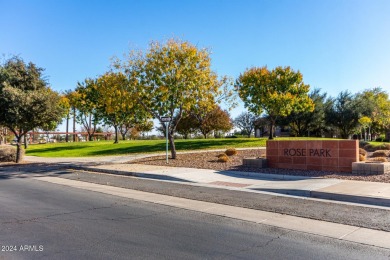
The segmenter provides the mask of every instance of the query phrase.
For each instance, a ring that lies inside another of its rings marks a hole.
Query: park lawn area
[[[363,148],[364,148],[368,151],[383,150],[389,150],[390,148],[390,144],[389,142],[385,142],[370,141],[367,146],[366,144]]]
[[[132,140],[130,141],[121,141],[117,144],[113,144],[113,141],[100,141],[88,142],[66,143],[38,144],[30,145],[26,151],[26,155],[46,157],[77,157],[100,156],[132,154],[147,153],[164,153],[166,148],[166,140]],[[179,139],[174,141],[178,152],[183,151],[235,148],[248,148],[265,147],[267,138],[223,138],[219,139]],[[277,138],[277,140],[315,140],[319,138]]]

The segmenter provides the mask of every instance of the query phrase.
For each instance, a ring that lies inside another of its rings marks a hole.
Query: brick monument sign
[[[300,169],[305,170],[316,170],[342,172],[352,172],[352,162],[359,162],[359,149],[358,140],[312,140],[287,141],[268,140],[266,144],[266,157],[270,168]]]

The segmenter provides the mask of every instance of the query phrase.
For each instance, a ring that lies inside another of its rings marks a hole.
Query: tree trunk
[[[93,141],[93,137],[91,133],[90,135],[90,133],[92,129],[92,116],[93,115],[89,114],[88,127],[88,134],[89,138],[88,138],[89,140],[87,141]]]
[[[26,133],[23,137],[24,141],[23,139],[24,143],[24,148],[27,149],[28,148],[28,144],[27,135]]]
[[[16,147],[17,145],[16,158],[16,163],[20,163],[22,158],[21,138],[23,136],[17,136],[16,139],[17,137],[17,142]]]
[[[69,110],[67,114],[66,125],[66,134],[65,141],[68,142],[69,140],[69,135],[68,137],[69,133],[68,134],[69,130],[69,123],[70,115]]]
[[[341,133],[340,134],[342,139],[348,139],[349,135],[348,131],[346,130],[348,129],[341,129]]]
[[[118,126],[116,125],[114,125],[115,133],[115,137],[114,144],[115,144],[119,143],[118,138]]]
[[[368,136],[368,141],[372,141],[371,136],[371,128],[369,125]]]
[[[77,108],[73,107],[73,142],[76,142],[76,109]]]
[[[126,137],[126,133],[121,133],[122,137],[122,140],[127,140],[125,139]]]
[[[269,134],[269,140],[273,140],[274,139],[273,136],[273,130],[274,124],[271,120],[269,130],[270,133]]]
[[[171,157],[172,159],[176,159],[177,156],[176,151],[174,140],[174,138],[172,134],[170,133],[168,133],[168,138],[171,151]]]

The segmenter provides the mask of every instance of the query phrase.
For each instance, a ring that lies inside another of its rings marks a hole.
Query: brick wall
[[[266,146],[266,157],[268,161],[268,166],[272,168],[298,169],[307,170],[317,170],[343,172],[352,172],[352,162],[359,162],[359,146],[357,140],[316,140],[284,141],[268,140]]]

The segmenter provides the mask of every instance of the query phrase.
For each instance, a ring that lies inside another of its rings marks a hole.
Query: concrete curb
[[[226,173],[230,173],[233,175],[255,177],[260,179],[271,180],[295,180],[314,179],[322,179],[321,177],[317,177],[299,176],[290,175],[274,174],[268,174],[251,172],[233,171],[223,171]]]
[[[252,172],[232,171],[224,171],[225,174],[229,174],[233,176],[239,176],[254,177],[259,179],[272,180],[295,180],[316,179],[322,179],[321,177],[317,177],[297,176],[292,175],[270,174],[256,173]],[[149,173],[144,173],[129,171],[113,170],[96,168],[92,166],[63,165],[66,167],[71,169],[98,172],[113,174],[129,176],[141,177],[148,178],[148,176],[153,177],[163,177],[160,175],[156,175]],[[109,164],[103,164],[106,165],[111,165]],[[95,165],[98,166],[100,165]]]
[[[373,197],[344,194],[338,193],[333,193],[317,191],[310,191],[310,197],[323,199],[330,200],[334,200],[347,202],[363,204],[379,206],[390,207],[390,199],[386,198]]]
[[[70,169],[86,171],[92,172],[96,172],[109,174],[125,176],[130,176],[135,177],[146,178],[162,180],[168,180],[173,181],[171,180],[175,179],[169,176],[165,176],[157,174],[145,173],[136,172],[128,171],[124,171],[114,170],[95,168],[91,167],[79,166],[69,166],[66,168]],[[191,183],[191,181],[179,180],[182,182]]]

